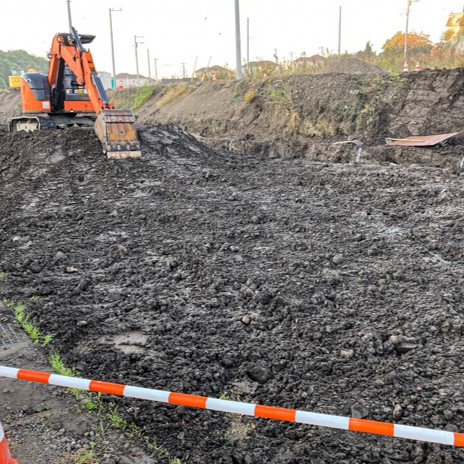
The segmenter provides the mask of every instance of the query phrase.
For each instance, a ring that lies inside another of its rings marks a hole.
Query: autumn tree
[[[429,52],[433,45],[429,38],[429,35],[421,33],[407,33],[407,42],[408,50],[412,53],[420,53]],[[384,52],[388,54],[396,54],[400,53],[404,50],[405,40],[405,34],[401,32],[397,32],[394,36],[386,41],[382,48]]]

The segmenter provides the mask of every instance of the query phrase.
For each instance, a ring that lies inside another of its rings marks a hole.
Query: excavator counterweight
[[[62,128],[73,126],[93,126],[108,158],[139,158],[141,154],[135,123],[135,117],[131,111],[117,109],[110,103],[103,85],[96,70],[91,53],[82,46],[92,42],[94,35],[79,35],[74,27],[70,33],[57,33],[53,39],[51,51],[49,53],[49,66],[48,75],[33,72],[24,74],[21,81],[22,116],[13,118],[8,125],[11,131],[31,131],[47,129]]]

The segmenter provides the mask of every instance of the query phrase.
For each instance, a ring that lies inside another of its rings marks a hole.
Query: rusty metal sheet
[[[459,132],[454,133],[440,134],[435,135],[423,136],[411,136],[403,139],[389,138],[386,139],[386,144],[389,145],[412,146],[427,146],[444,145],[448,139],[458,134]]]

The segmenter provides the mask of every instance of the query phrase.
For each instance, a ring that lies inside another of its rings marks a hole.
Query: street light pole
[[[151,78],[151,68],[150,55],[150,51],[147,47],[147,51],[148,67],[148,77]]]
[[[139,66],[138,63],[138,44],[142,44],[144,42],[140,42],[136,39],[143,38],[143,36],[138,36],[134,35],[135,54],[136,62],[136,66],[137,82],[137,86],[140,86]]]
[[[114,46],[113,35],[112,16],[112,12],[121,12],[122,8],[118,9],[109,8],[110,31],[111,46],[112,62],[112,89],[116,88],[115,87],[116,74],[115,67],[115,61]]]
[[[241,52],[241,47],[240,24],[239,0],[235,0],[235,19],[236,41],[236,56],[237,76],[237,80],[242,80],[242,75]]]

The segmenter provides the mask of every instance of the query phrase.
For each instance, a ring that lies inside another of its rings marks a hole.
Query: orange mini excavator
[[[46,129],[63,128],[71,126],[93,126],[102,144],[104,153],[110,158],[138,158],[142,155],[135,125],[135,117],[131,111],[114,109],[114,105],[110,103],[103,85],[97,73],[91,53],[82,45],[91,43],[95,37],[91,35],[80,35],[73,26],[70,33],[59,33],[55,35],[49,55],[49,68],[48,75],[35,72],[23,74],[21,83],[22,116],[11,119],[9,125],[10,131],[32,131]]]

